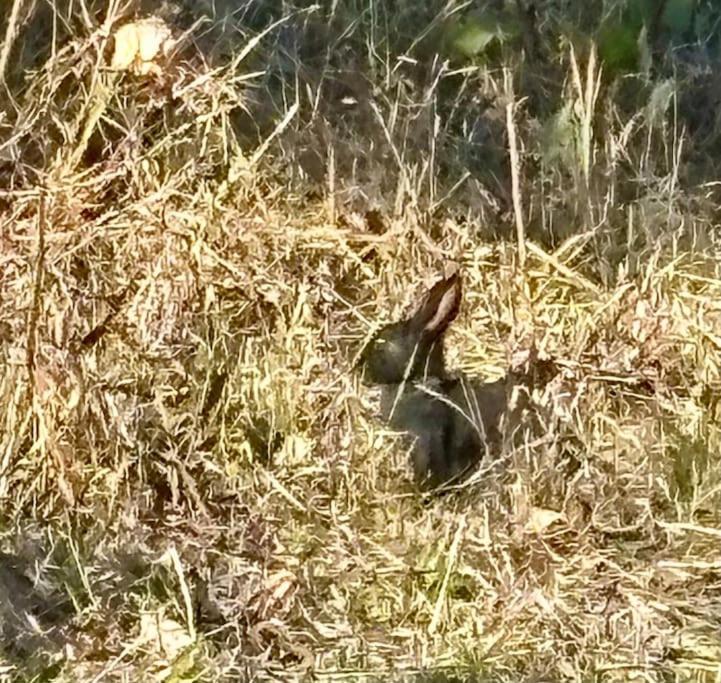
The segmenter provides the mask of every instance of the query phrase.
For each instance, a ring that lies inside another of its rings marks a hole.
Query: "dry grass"
[[[22,78],[7,65],[7,108],[0,118],[0,546],[20,568],[0,556],[0,600],[5,616],[0,679],[57,681],[216,680],[354,680],[647,681],[721,681],[721,253],[715,183],[691,183],[685,150],[699,151],[670,106],[663,121],[617,107],[589,54],[562,53],[558,116],[545,122],[553,154],[541,151],[540,114],[490,66],[460,70],[383,54],[373,2],[359,24],[344,23],[352,8],[290,14],[258,40],[199,19],[202,11],[165,12],[179,43],[151,74],[109,71],[113,31],[132,15],[112,4],[41,8],[17,2],[29,22],[54,20],[55,42]],[[536,345],[560,370],[534,398],[524,436],[461,492],[428,501],[414,491],[405,442],[375,419],[374,391],[360,385],[352,363],[377,322],[398,316],[450,262],[461,263],[466,292],[461,314],[448,335],[451,366],[490,380],[502,375],[516,353]],[[9,617],[17,571],[35,582],[19,620]],[[327,48],[341,33],[348,28],[350,74],[337,71]],[[508,166],[507,127],[517,140],[517,191]],[[227,21],[236,29],[262,20],[247,7]],[[18,55],[31,53],[26,33],[8,30]],[[526,233],[525,260],[521,268],[516,236]],[[305,42],[324,59],[306,64]],[[506,54],[512,74],[530,68]]]

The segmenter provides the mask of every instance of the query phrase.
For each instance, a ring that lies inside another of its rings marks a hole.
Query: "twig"
[[[512,75],[509,69],[504,68],[504,82],[507,101],[506,108],[506,114],[512,186],[512,196],[516,227],[518,248],[519,266],[523,270],[526,258],[525,237],[525,231],[520,190],[520,163],[514,117],[515,102]]]
[[[183,598],[186,614],[186,626],[191,639],[195,640],[196,636],[194,621],[194,615],[193,602],[187,582],[185,578],[185,573],[183,569],[182,562],[175,546],[171,546],[167,552],[179,581],[181,594]]]
[[[17,30],[22,0],[14,0],[7,26],[4,39],[0,53],[0,82],[5,82],[5,73],[10,54],[13,44],[18,32]]]
[[[39,198],[38,217],[38,241],[35,278],[32,303],[27,328],[27,352],[26,361],[29,377],[29,389],[31,392],[34,385],[35,357],[37,344],[36,331],[40,310],[40,301],[42,289],[45,251],[46,196],[42,193]]]
[[[526,244],[529,251],[543,261],[551,266],[562,275],[582,289],[586,289],[596,296],[600,296],[601,290],[592,282],[564,264],[553,254],[549,254],[544,250],[529,240]]]
[[[446,570],[441,588],[435,605],[434,612],[429,628],[429,633],[432,634],[436,632],[441,618],[441,614],[450,578],[454,568],[463,534],[466,520],[465,513],[460,518],[458,525],[449,553],[446,566]]]

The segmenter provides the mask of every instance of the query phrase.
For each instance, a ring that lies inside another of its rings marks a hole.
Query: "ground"
[[[721,674],[721,299],[719,62],[718,10],[713,3],[668,1],[649,13],[644,2],[580,3],[387,3],[345,0],[313,6],[277,2],[47,3],[14,0],[2,27],[0,142],[0,627],[0,680],[85,681],[718,681]],[[463,302],[445,341],[451,371],[492,382],[529,357],[548,361],[554,372],[532,388],[518,433],[465,486],[444,496],[423,496],[414,485],[406,440],[379,420],[377,387],[363,385],[357,369],[358,355],[379,325],[407,314],[424,290],[452,268],[463,277]]]

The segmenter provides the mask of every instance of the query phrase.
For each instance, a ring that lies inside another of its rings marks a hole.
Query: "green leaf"
[[[542,157],[546,163],[561,161],[568,166],[572,165],[575,155],[575,144],[577,133],[577,126],[573,112],[573,102],[568,102],[545,123],[540,136]]]
[[[502,43],[516,36],[521,32],[517,21],[509,17],[502,17],[489,12],[469,17],[457,25],[453,30],[453,37],[451,43],[455,51],[466,57],[470,58],[481,54],[495,41]]]
[[[685,32],[690,27],[693,17],[696,0],[668,0],[662,17],[662,25],[668,30],[677,35]]]
[[[453,42],[453,47],[464,56],[469,57],[475,56],[485,50],[485,49],[497,35],[497,26],[478,21],[468,21],[459,30]]]
[[[639,55],[639,46],[638,39],[640,31],[628,22],[615,22],[606,24],[601,30],[598,39],[599,53],[607,69],[612,72],[624,72],[633,71],[637,68]]]
[[[655,10],[657,0],[628,0],[621,14],[626,24],[639,31],[644,24],[648,25]]]

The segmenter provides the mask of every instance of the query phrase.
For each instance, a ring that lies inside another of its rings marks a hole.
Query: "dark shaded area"
[[[28,576],[28,569],[21,557],[1,551],[0,556],[0,654],[10,663],[29,676],[53,676],[62,666],[61,650],[67,639],[66,625],[74,613],[72,602],[57,593],[46,592],[35,586]]]
[[[244,68],[261,74],[248,86],[243,105],[228,113],[241,146],[252,149],[268,137],[287,110],[289,88],[297,91],[301,106],[296,122],[277,140],[278,173],[298,191],[316,193],[324,186],[332,147],[336,177],[362,189],[369,200],[361,207],[350,191],[344,201],[353,209],[391,208],[384,190],[399,187],[398,169],[380,118],[387,118],[394,102],[407,114],[392,135],[407,167],[422,163],[433,150],[440,195],[466,174],[469,179],[454,191],[452,210],[458,219],[467,212],[483,216],[483,237],[509,238],[510,182],[502,92],[490,92],[484,75],[457,71],[478,62],[501,83],[501,68],[507,65],[513,70],[516,94],[530,120],[519,132],[530,150],[543,143],[537,132],[550,124],[568,100],[569,44],[583,65],[593,40],[597,43],[604,69],[603,88],[628,115],[646,107],[659,83],[672,78],[678,102],[676,122],[668,110],[661,117],[688,132],[679,176],[691,186],[717,176],[721,170],[720,57],[720,6],[704,0],[686,3],[688,11],[680,12],[678,3],[626,0],[604,13],[602,2],[567,3],[515,0],[475,3],[463,12],[445,13],[444,3],[381,2],[371,14],[361,0],[347,0],[310,11],[306,4],[256,0],[197,3],[180,0],[162,6],[141,0],[130,4],[123,18],[129,20],[157,13],[180,34],[201,17],[210,20],[179,48],[179,58],[219,66],[231,60],[241,46],[279,21],[244,61]],[[54,23],[51,6],[26,4],[7,79],[13,96],[6,125],[9,131],[25,117],[23,98],[28,75],[50,56],[52,28],[56,45],[92,29],[82,21],[103,22],[106,3],[93,0],[82,18],[73,13]],[[21,156],[14,161],[0,160],[0,176],[9,187],[23,187],[30,179],[28,168],[44,167],[64,141],[62,131],[48,124],[41,136],[22,136],[15,145]],[[172,103],[150,108],[132,128],[143,132],[148,147],[183,115]],[[524,159],[524,191],[533,207],[542,199],[549,170],[561,177],[570,171],[557,163],[539,167],[535,154]],[[100,163],[123,141],[114,127],[102,127],[89,146],[86,164]],[[596,191],[593,186],[579,189],[577,180],[568,179],[568,193],[557,209],[569,213],[568,223],[582,227],[590,218],[583,213],[579,193]],[[456,41],[461,33],[473,35],[476,26],[487,32],[494,22],[505,27],[473,56],[459,50]],[[379,78],[365,43],[369,34],[377,38],[376,52],[397,60],[386,79]],[[535,225],[541,217],[530,215],[529,231],[534,239],[553,246],[564,236],[562,227],[549,231]],[[651,188],[628,171],[618,191],[630,193],[625,201],[637,201]],[[207,179],[226,177],[222,159],[202,159]],[[94,344],[106,330],[102,324],[88,333],[84,342]],[[595,115],[599,139],[608,113],[599,108]],[[152,86],[134,90],[133,98],[154,98]],[[429,228],[441,214],[429,201],[427,207]],[[651,171],[658,177],[672,171],[669,161]],[[75,87],[69,72],[57,90]],[[192,150],[176,150],[178,167]],[[105,200],[114,201],[112,187]]]

